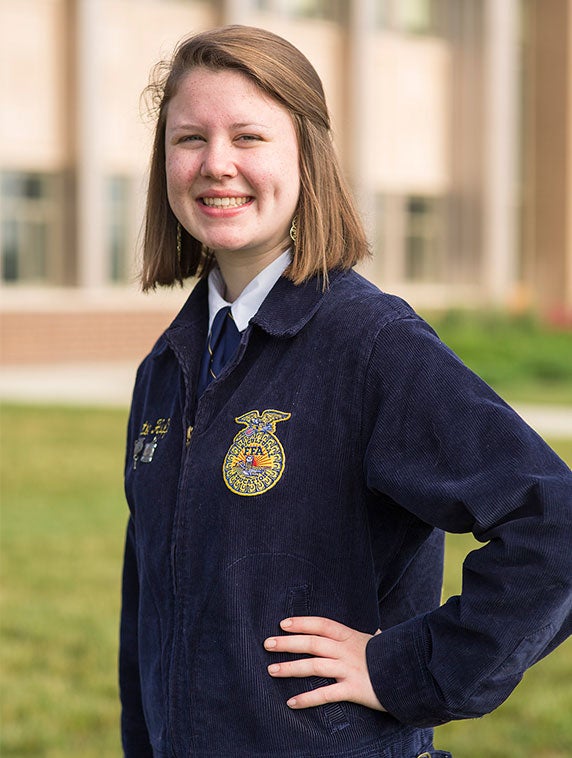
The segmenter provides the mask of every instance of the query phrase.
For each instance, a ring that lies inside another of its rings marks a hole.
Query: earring
[[[289,232],[290,237],[294,243],[296,243],[297,237],[297,216],[294,216],[292,220],[291,226]]]
[[[177,223],[176,241],[176,245],[177,261],[180,268],[181,263],[182,241],[182,231],[180,223]]]

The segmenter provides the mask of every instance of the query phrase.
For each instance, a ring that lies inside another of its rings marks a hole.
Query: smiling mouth
[[[206,197],[200,198],[203,204],[209,207],[221,208],[232,207],[238,207],[243,205],[250,201],[252,197],[246,196],[242,197]]]

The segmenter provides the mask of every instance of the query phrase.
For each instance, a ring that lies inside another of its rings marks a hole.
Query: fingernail
[[[276,645],[276,641],[274,638],[270,638],[266,640],[265,639],[264,645],[266,649],[274,648]]]
[[[268,667],[268,669],[269,673],[274,674],[274,673],[278,673],[280,670],[280,665],[278,664],[273,664]]]
[[[280,625],[281,625],[282,628],[287,628],[291,626],[292,624],[292,619],[288,618],[283,620],[282,620]]]
[[[287,706],[291,708],[293,708],[295,707],[297,702],[295,698],[293,698],[287,701]]]

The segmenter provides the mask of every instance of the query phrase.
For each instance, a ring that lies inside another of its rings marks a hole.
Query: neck
[[[283,253],[288,245],[284,244],[263,253],[251,254],[240,251],[219,251],[214,253],[225,284],[225,299],[231,303],[235,301],[247,285],[265,268]]]

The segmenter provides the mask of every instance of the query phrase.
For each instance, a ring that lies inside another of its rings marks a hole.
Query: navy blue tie
[[[240,341],[240,334],[233,319],[230,306],[225,306],[217,312],[213,321],[207,340],[202,360],[198,391],[199,397],[214,378],[216,378],[233,355]]]

